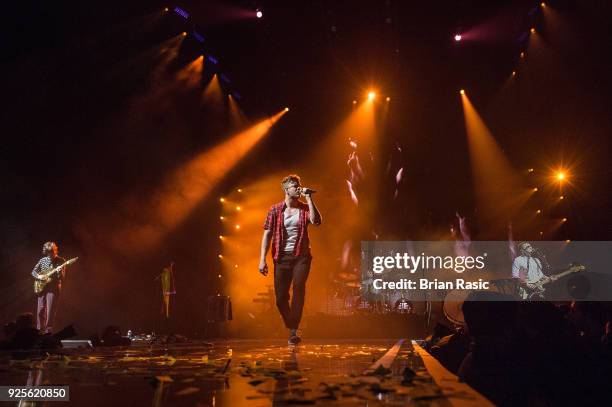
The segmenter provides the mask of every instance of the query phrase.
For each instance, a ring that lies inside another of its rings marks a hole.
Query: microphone
[[[308,194],[316,193],[317,191],[313,189],[309,188],[301,188],[300,191],[301,194],[304,195],[310,195]]]

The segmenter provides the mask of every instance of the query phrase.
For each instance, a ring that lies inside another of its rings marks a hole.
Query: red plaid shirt
[[[263,228],[272,231],[271,249],[273,260],[277,261],[284,248],[284,235],[283,231],[284,225],[284,220],[283,213],[286,207],[285,200],[276,204],[272,205],[268,212]],[[292,254],[296,256],[305,255],[311,256],[310,246],[307,228],[310,221],[309,216],[309,207],[306,203],[298,202],[298,207],[300,211],[298,222],[298,230],[297,241],[294,247]]]

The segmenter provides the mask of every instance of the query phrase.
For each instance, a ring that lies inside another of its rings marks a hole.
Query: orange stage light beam
[[[247,124],[248,120],[246,116],[240,107],[235,99],[232,95],[228,95],[228,113],[231,125],[235,128],[240,128]]]
[[[131,249],[135,242],[142,249],[149,249],[159,242],[162,237],[180,224],[202,200],[206,199],[209,193],[236,164],[267,134],[269,130],[286,112],[283,110],[273,116],[263,120],[245,130],[240,132],[213,148],[198,155],[177,170],[165,180],[162,187],[148,201],[153,203],[149,208],[143,208],[145,223],[118,234],[114,245],[121,248],[126,242]]]
[[[465,93],[461,93],[461,96],[472,167],[477,204],[486,220],[490,221],[496,218],[506,219],[532,194],[533,190],[518,189],[518,180],[512,167],[494,138]]]
[[[221,88],[217,73],[215,74],[210,81],[206,87],[202,96],[202,101],[206,103],[213,103],[219,106],[223,105],[223,97]]]
[[[176,79],[180,81],[184,81],[187,86],[197,86],[201,80],[204,63],[204,58],[201,54],[200,56],[186,66],[177,73]]]

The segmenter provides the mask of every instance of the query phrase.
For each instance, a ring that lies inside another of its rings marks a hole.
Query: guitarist
[[[532,298],[535,296],[543,297],[543,292],[536,289],[535,283],[541,283],[545,281],[553,281],[557,278],[554,276],[547,276],[543,273],[541,260],[535,256],[537,250],[528,242],[522,242],[518,245],[519,255],[514,259],[512,269],[512,277],[520,280],[520,295],[522,299]]]
[[[37,329],[42,333],[52,333],[52,329],[58,302],[62,281],[65,275],[65,266],[58,272],[53,275],[43,291],[38,294],[37,299]],[[58,255],[58,245],[54,242],[45,242],[42,251],[43,256],[34,267],[31,274],[36,279],[41,279],[40,275],[46,271],[59,266],[66,261]]]

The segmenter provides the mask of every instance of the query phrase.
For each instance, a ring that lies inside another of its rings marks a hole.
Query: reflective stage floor
[[[52,405],[103,406],[202,406],[345,405],[365,406],[382,405],[482,405],[479,395],[465,385],[453,383],[453,378],[440,378],[440,366],[433,365],[421,348],[407,340],[390,339],[386,340],[306,341],[298,346],[289,348],[284,342],[267,340],[247,341],[195,342],[170,345],[141,345],[128,347],[69,350],[50,355],[2,354],[0,365],[0,385],[69,385],[70,402],[46,403]],[[22,402],[21,405],[45,405],[46,402]]]

